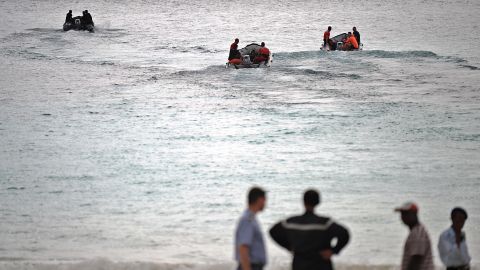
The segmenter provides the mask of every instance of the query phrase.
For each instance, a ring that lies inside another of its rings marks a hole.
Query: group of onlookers
[[[332,256],[338,255],[347,244],[350,238],[348,230],[328,217],[320,216],[315,214],[315,208],[320,202],[320,195],[318,191],[311,189],[304,192],[303,201],[306,212],[302,215],[291,217],[274,225],[269,231],[270,235],[275,242],[293,254],[292,270],[333,270]],[[266,249],[262,231],[255,215],[264,209],[266,201],[266,192],[258,187],[252,187],[248,194],[248,206],[238,222],[235,234],[235,258],[238,263],[238,270],[262,270],[267,262]],[[418,213],[419,209],[417,204],[408,202],[394,210],[400,212],[403,223],[410,228],[410,232],[405,242],[401,266],[402,270],[434,270],[432,249],[429,235],[424,225],[419,222]],[[447,270],[469,270],[471,258],[468,252],[465,234],[462,230],[468,217],[467,213],[463,208],[457,207],[451,211],[452,226],[441,234],[438,245],[440,257]]]

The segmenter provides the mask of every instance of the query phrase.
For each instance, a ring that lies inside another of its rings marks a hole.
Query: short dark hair
[[[238,37],[237,39],[236,37],[235,41],[239,41]]]
[[[303,199],[304,200],[304,204],[306,205],[315,207],[316,206],[320,203],[320,196],[319,192],[313,189],[308,189],[310,190],[305,191]]]
[[[460,207],[454,207],[456,208],[452,209],[451,214],[451,218],[452,218],[457,214],[459,213],[464,215],[466,220],[467,218],[468,220],[468,215],[465,209],[464,209]]]
[[[262,47],[265,46],[265,42],[261,42],[261,45]]]
[[[252,204],[256,202],[259,198],[265,198],[265,195],[266,193],[262,188],[258,187],[253,187],[249,190],[248,197],[248,204]]]
[[[328,26],[328,30],[331,30],[333,28],[330,26]]]

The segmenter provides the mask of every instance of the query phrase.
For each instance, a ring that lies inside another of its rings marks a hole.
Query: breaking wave
[[[439,58],[439,57],[436,53],[429,51],[394,51],[374,50],[365,50],[360,53],[369,56],[381,58]]]

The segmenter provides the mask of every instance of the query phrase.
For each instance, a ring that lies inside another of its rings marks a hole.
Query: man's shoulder
[[[323,216],[313,215],[300,215],[298,216],[293,216],[285,220],[284,223],[287,227],[292,227],[292,228],[300,226],[300,227],[305,226],[309,226],[307,227],[314,226],[311,228],[317,228],[315,227],[326,229],[331,225],[335,223],[334,222],[331,218]]]
[[[241,216],[240,219],[240,223],[253,223],[255,220],[255,216],[252,212],[248,211],[244,211]]]
[[[441,232],[440,237],[440,239],[444,239],[449,238],[453,233],[454,235],[454,233],[451,227],[448,228]]]
[[[423,224],[419,224],[410,230],[409,238],[413,240],[416,239],[422,239],[429,240],[430,237],[426,228]]]

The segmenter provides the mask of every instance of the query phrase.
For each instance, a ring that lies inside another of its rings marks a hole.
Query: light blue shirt
[[[235,235],[235,259],[240,263],[240,258],[239,249],[240,245],[247,245],[249,248],[250,262],[254,264],[266,264],[266,250],[262,232],[260,227],[255,217],[255,213],[254,213],[247,208],[242,215],[238,223]]]

